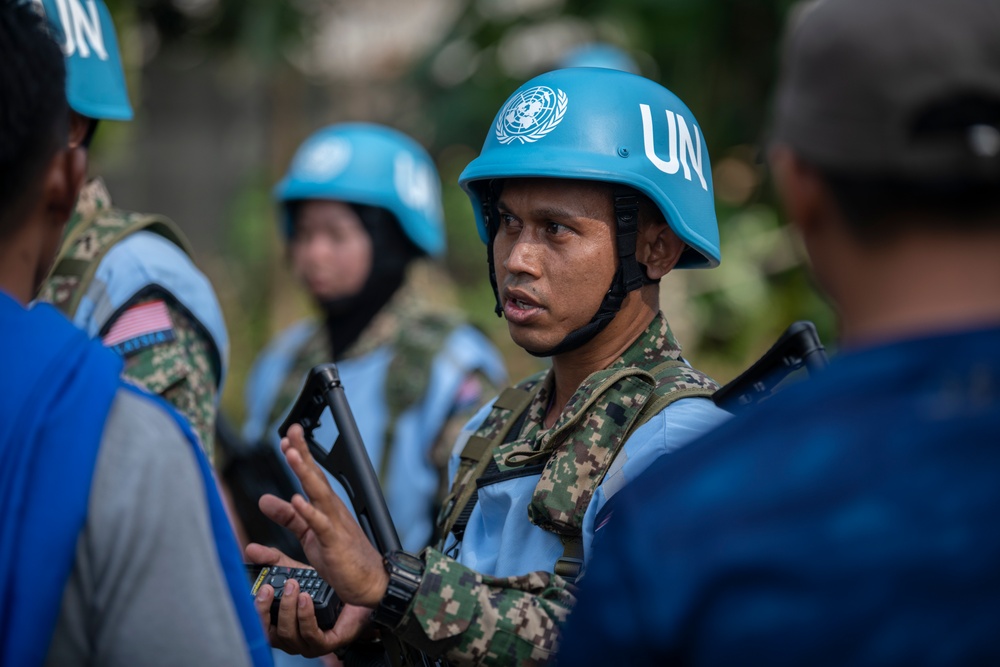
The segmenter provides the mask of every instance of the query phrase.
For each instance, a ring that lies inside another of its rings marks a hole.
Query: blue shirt
[[[821,376],[758,407],[654,465],[617,497],[607,529],[597,531],[594,554],[563,641],[560,662],[566,665],[610,664],[921,665],[1000,664],[1000,351],[1000,329],[988,329],[905,341],[853,352],[836,359]]]

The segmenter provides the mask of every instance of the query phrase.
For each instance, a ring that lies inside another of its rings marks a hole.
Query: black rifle
[[[731,412],[738,411],[766,400],[803,372],[811,376],[825,368],[828,362],[824,347],[812,322],[798,321],[788,327],[771,348],[750,367],[736,378],[714,393],[712,400],[719,406]]]
[[[290,426],[297,423],[303,428],[307,444],[314,459],[341,483],[348,495],[360,525],[375,548],[382,554],[401,549],[401,543],[387,507],[380,485],[349,405],[335,363],[326,363],[314,367],[309,373],[302,391],[278,430],[281,437],[285,437]],[[429,667],[435,663],[428,656],[406,645],[390,634],[383,637],[384,656],[380,655],[370,664],[385,664],[384,660],[394,667],[405,665],[421,665]],[[312,438],[313,430],[319,425],[321,416],[326,408],[330,409],[339,434],[330,449],[325,449]],[[347,662],[369,661],[374,656],[352,656],[349,651]]]

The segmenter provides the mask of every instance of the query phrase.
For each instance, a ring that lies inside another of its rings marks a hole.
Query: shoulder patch
[[[153,346],[175,340],[176,336],[166,303],[161,298],[128,308],[118,317],[102,340],[104,345],[113,349],[121,356],[126,357]]]
[[[461,412],[473,409],[482,402],[483,388],[483,384],[475,374],[469,374],[463,381],[457,391],[452,412]]]

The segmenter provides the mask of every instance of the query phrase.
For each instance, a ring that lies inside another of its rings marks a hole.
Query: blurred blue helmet
[[[635,61],[621,48],[606,43],[587,43],[575,47],[567,52],[558,62],[558,68],[585,67],[605,68],[628,72],[634,74],[639,74],[639,68]]]
[[[591,180],[628,186],[646,195],[660,210],[673,232],[688,245],[677,266],[683,268],[715,267],[720,261],[719,239],[708,150],[701,131],[691,111],[677,96],[653,81],[622,71],[592,68],[570,68],[545,73],[525,83],[512,94],[496,116],[481,151],[460,175],[459,182],[471,199],[481,239],[489,243],[483,208],[485,187],[492,179],[521,178],[557,178]]]
[[[77,113],[90,118],[108,120],[132,120],[133,112],[129,99],[115,30],[108,9],[102,0],[33,0],[36,6],[42,7],[66,56],[66,92],[69,105]]]
[[[308,199],[330,200],[381,207],[391,212],[408,238],[430,256],[440,256],[445,250],[445,239],[439,175],[432,159],[423,147],[406,135],[389,127],[364,123],[345,123],[326,127],[311,135],[298,149],[285,176],[274,189],[274,196],[281,203]],[[283,207],[284,231],[287,237],[291,236],[292,224],[287,207]]]

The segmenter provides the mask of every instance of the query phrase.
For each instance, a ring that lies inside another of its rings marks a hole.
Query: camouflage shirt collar
[[[678,359],[681,353],[681,348],[673,334],[661,310],[656,315],[648,327],[639,337],[609,368],[622,368],[634,366],[649,369],[669,360]]]
[[[553,428],[557,427],[568,418],[587,397],[598,374],[604,375],[608,372],[624,368],[637,367],[649,370],[667,361],[679,359],[682,349],[673,334],[662,311],[657,313],[648,327],[624,353],[607,367],[588,377],[573,395]],[[523,434],[537,438],[543,436],[548,429],[542,428],[543,420],[548,409],[554,385],[554,378],[551,368],[541,380],[542,385],[529,407],[526,418],[527,424],[522,430]]]
[[[68,238],[82,222],[94,219],[100,211],[110,209],[112,205],[111,196],[107,187],[102,178],[96,177],[86,183],[81,189],[74,212],[69,221],[64,232],[64,237]]]

